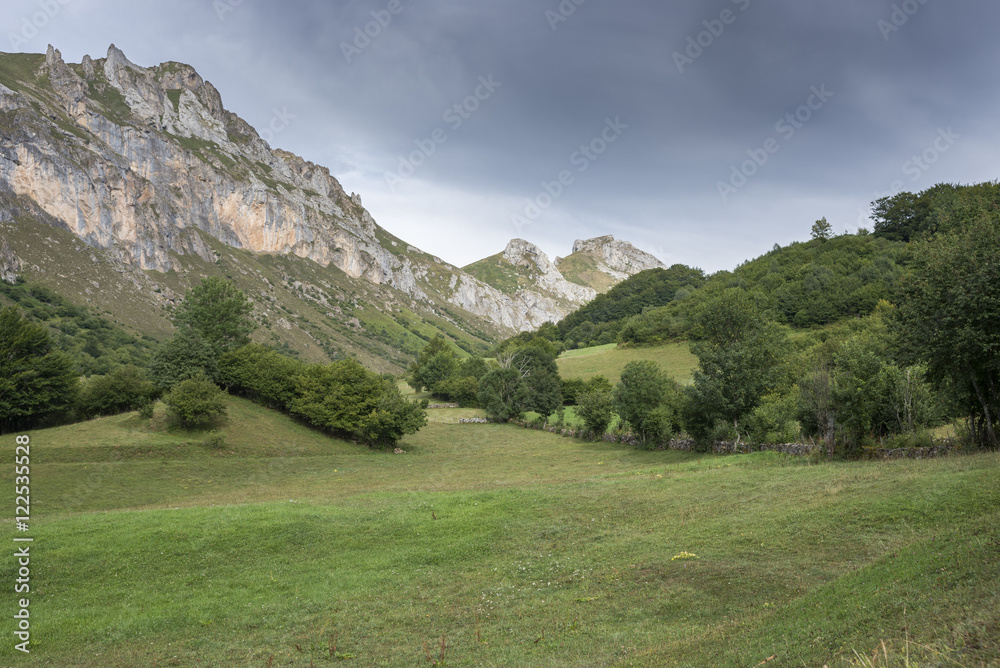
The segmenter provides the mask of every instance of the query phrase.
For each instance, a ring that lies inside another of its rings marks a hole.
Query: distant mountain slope
[[[560,272],[569,281],[595,289],[599,293],[607,292],[614,285],[642,271],[655,268],[667,268],[664,264],[652,255],[636,248],[630,243],[616,239],[610,235],[585,240],[577,240],[574,244],[572,254],[564,258],[556,258],[555,263]]]
[[[648,268],[664,266],[656,258],[637,249],[627,242],[617,241],[611,236],[575,241],[572,255],[552,261],[540,248],[522,239],[513,239],[503,252],[463,267],[465,272],[517,300],[528,302],[534,299],[536,311],[544,302],[549,321],[556,322],[628,277]]]
[[[173,61],[149,68],[134,64],[112,44],[105,57],[67,64],[51,45],[45,54],[0,54],[0,274],[8,281],[20,274],[57,289],[69,300],[93,304],[136,332],[161,337],[170,332],[169,310],[201,276],[220,274],[232,277],[258,304],[258,316],[270,336],[312,358],[353,352],[377,368],[401,369],[423,339],[441,331],[468,350],[480,350],[500,338],[560,318],[594,297],[594,290],[565,280],[547,258],[534,263],[530,243],[513,244],[486,282],[403,241],[379,226],[363,207],[360,195],[347,193],[327,169],[267,144],[248,123],[224,107],[220,93],[191,66]]]

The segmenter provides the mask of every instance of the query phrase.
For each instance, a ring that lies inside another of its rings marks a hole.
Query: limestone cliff
[[[291,255],[338,268],[350,276],[394,288],[422,304],[453,304],[508,330],[530,329],[559,313],[540,295],[515,299],[448,264],[398,240],[375,223],[357,195],[348,195],[328,169],[269,146],[251,126],[223,106],[221,94],[190,66],[172,62],[149,68],[134,64],[112,44],[104,58],[68,65],[51,45],[45,55],[0,54],[5,66],[0,69],[0,182],[19,196],[24,196],[92,247],[108,250],[139,269],[167,272],[174,268],[177,256],[196,255],[210,263],[215,259],[203,233],[232,247],[260,253]]]
[[[51,45],[45,54],[0,54],[0,187],[35,204],[53,224],[64,228],[93,248],[107,251],[126,267],[163,273],[178,268],[179,257],[198,257],[206,263],[216,262],[215,239],[231,248],[286,257],[293,256],[338,269],[350,277],[399,291],[398,301],[419,303],[449,321],[452,305],[502,331],[534,329],[548,320],[559,320],[609,286],[644,268],[662,264],[628,244],[607,237],[577,242],[569,259],[552,262],[535,245],[514,239],[487,271],[463,271],[398,239],[377,224],[355,194],[347,194],[328,169],[271,146],[248,123],[224,107],[220,92],[188,65],[170,62],[151,67],[136,65],[112,44],[105,57],[68,65]],[[16,263],[4,249],[4,271],[9,274]]]

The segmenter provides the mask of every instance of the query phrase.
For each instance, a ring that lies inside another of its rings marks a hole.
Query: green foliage
[[[804,352],[806,370],[799,379],[800,397],[799,420],[806,435],[819,435],[826,444],[827,454],[833,454],[837,448],[846,456],[856,456],[865,444],[884,440],[893,434],[910,433],[938,424],[941,412],[925,378],[925,369],[918,365],[904,366],[894,357],[898,343],[888,323],[893,317],[892,307],[884,303],[876,312]]]
[[[71,408],[77,389],[77,378],[73,371],[70,356],[55,348],[47,331],[43,326],[29,321],[17,306],[0,308],[0,433],[29,428],[60,416]]]
[[[207,376],[201,375],[180,382],[162,399],[168,408],[167,414],[171,424],[187,429],[208,426],[226,414],[226,403],[223,392]]]
[[[416,433],[426,422],[426,415],[420,405],[404,400],[394,381],[386,379],[366,369],[353,359],[343,359],[324,365],[308,365],[298,378],[298,395],[291,403],[291,413],[302,417],[312,424],[336,434],[352,438],[368,446],[384,448],[393,446],[404,434]]]
[[[485,411],[489,418],[499,421],[505,421],[522,418],[526,409],[526,391],[521,373],[517,369],[509,368],[502,368],[491,371],[480,380],[478,392],[478,400],[480,405]]]
[[[427,390],[433,390],[434,385],[445,379],[458,368],[458,356],[442,335],[438,334],[429,341],[420,352],[417,358],[409,367],[407,381],[418,393]]]
[[[566,348],[600,345],[616,341],[621,328],[629,318],[640,314],[646,309],[664,306],[674,299],[679,291],[696,288],[704,284],[705,276],[701,270],[677,264],[667,269],[652,269],[641,272],[620,283],[571,314],[558,323],[559,340],[574,343]]]
[[[218,359],[218,380],[229,392],[245,396],[259,403],[278,410],[287,411],[297,395],[298,387],[297,378],[305,371],[306,364],[259,344],[252,343],[235,350],[224,353]]]
[[[554,356],[543,346],[530,345],[512,352],[511,365],[521,371],[522,376],[525,410],[535,412],[546,418],[557,410],[563,403],[560,378]]]
[[[826,325],[853,316],[863,316],[872,312],[879,301],[891,297],[909,260],[906,244],[872,236],[859,234],[838,236],[780,247],[735,269],[714,274],[698,289],[681,288],[667,306],[649,308],[622,324],[618,341],[630,345],[654,345],[691,336],[694,318],[705,305],[729,289],[738,288],[752,294],[761,309],[777,322],[802,328]]]
[[[146,370],[133,366],[121,366],[105,376],[93,376],[82,383],[77,404],[77,412],[80,417],[87,419],[99,416],[113,415],[140,409],[144,406],[151,405],[159,397],[160,392],[156,386],[149,378]]]
[[[909,241],[932,236],[940,231],[960,229],[986,212],[995,211],[1000,203],[1000,182],[987,182],[979,184],[966,186],[938,184],[917,194],[905,192],[879,199],[872,203],[872,217],[875,222],[874,229],[875,236],[895,241]]]
[[[593,433],[596,438],[601,438],[606,432],[615,417],[614,402],[614,396],[611,390],[604,388],[586,389],[577,396],[576,414],[582,419],[587,430]]]
[[[585,392],[598,391],[604,391],[611,392],[613,387],[610,381],[602,375],[598,374],[586,380],[581,378],[563,379],[561,384],[563,400],[565,405],[573,405],[578,403],[579,396]]]
[[[688,395],[690,416],[700,413],[705,417],[692,421],[703,428],[694,430],[704,437],[706,428],[715,418],[731,424],[739,434],[739,421],[756,408],[763,396],[778,389],[785,377],[782,367],[783,358],[788,349],[787,339],[783,331],[774,323],[769,321],[755,302],[745,291],[733,289],[725,292],[704,307],[696,316],[695,330],[702,339],[691,348],[699,360],[699,367],[694,374],[694,386]]]
[[[19,280],[12,285],[0,280],[0,294],[21,308],[25,316],[30,320],[43,323],[48,329],[54,345],[72,358],[77,375],[108,374],[115,368],[122,365],[147,366],[153,344],[149,341],[140,339],[126,332],[106,319],[95,314],[89,308],[74,305],[50,289],[34,283]]]
[[[218,359],[216,351],[195,329],[186,327],[181,329],[169,340],[163,344],[154,352],[150,370],[153,382],[162,389],[168,390],[184,380],[200,375],[205,375],[211,378],[218,378]]]
[[[759,404],[746,416],[744,428],[748,439],[752,442],[778,444],[796,442],[800,436],[800,428],[797,419],[800,409],[800,393],[798,387],[793,387],[786,393],[773,393],[762,397]]]
[[[995,209],[952,231],[941,233],[934,241],[924,241],[917,245],[913,271],[904,284],[899,311],[899,333],[910,356],[925,363],[930,377],[940,390],[948,390],[956,399],[972,424],[975,442],[983,447],[1000,448],[1000,273],[1000,218]]]
[[[621,381],[613,393],[614,410],[634,433],[646,444],[654,447],[668,441],[680,426],[679,411],[679,386],[653,361],[637,361],[627,364],[621,375]]]
[[[254,309],[245,294],[232,283],[217,277],[209,277],[203,279],[199,285],[191,288],[178,308],[175,317],[175,323],[179,326],[187,326],[194,330],[219,353],[234,349],[249,343],[249,336],[257,327],[250,315]]]
[[[826,240],[832,236],[832,226],[828,223],[827,219],[824,217],[814,223],[811,229],[811,239]]]

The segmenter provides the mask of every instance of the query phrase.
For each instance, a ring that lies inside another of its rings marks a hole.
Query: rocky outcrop
[[[9,245],[5,239],[0,238],[0,280],[11,284],[15,283],[20,273],[21,267],[21,262]]]
[[[501,256],[522,282],[516,291],[492,285],[393,238],[365,211],[359,195],[347,194],[328,169],[271,146],[247,122],[225,108],[220,92],[188,65],[171,61],[151,68],[138,65],[112,44],[103,59],[85,56],[79,65],[67,64],[55,47],[36,57],[33,74],[0,83],[0,185],[34,202],[49,216],[91,246],[111,251],[122,261],[141,269],[167,272],[175,267],[177,257],[194,255],[213,263],[212,240],[258,253],[293,255],[341,270],[351,277],[391,287],[426,305],[454,304],[501,327],[517,331],[536,328],[546,321],[557,321],[597,295],[594,289],[567,280],[539,248],[521,239],[512,240]],[[609,236],[575,243],[574,250],[598,257],[600,270],[619,281],[643,269],[661,265],[655,258]],[[275,110],[278,124],[294,118],[284,110]]]
[[[659,268],[666,268],[664,264],[653,255],[640,250],[628,242],[617,240],[610,235],[584,240],[575,240],[573,247],[573,253],[587,254],[597,261],[599,270],[619,280],[623,280],[635,274],[648,269]],[[562,261],[562,258],[557,258],[557,263]]]
[[[521,239],[515,239],[509,242],[503,253],[503,257],[514,266],[527,268],[536,272],[534,279],[540,291],[550,293],[580,305],[593,299],[597,295],[595,290],[566,281],[556,266],[543,251],[533,244]]]

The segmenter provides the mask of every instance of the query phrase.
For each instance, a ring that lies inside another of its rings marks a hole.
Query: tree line
[[[125,357],[125,365],[106,360],[101,374],[82,375],[90,362],[60,348],[56,335],[36,318],[29,318],[19,303],[0,309],[0,431],[9,432],[138,410],[142,416],[151,418],[155,401],[165,402],[170,423],[179,428],[205,427],[225,416],[224,389],[297,417],[332,434],[373,447],[392,448],[404,434],[414,433],[427,422],[422,406],[404,399],[394,378],[373,373],[351,358],[324,364],[308,364],[249,341],[256,325],[252,317],[253,305],[232,282],[212,276],[191,289],[174,314],[175,335],[140,358]],[[68,308],[56,297],[37,288],[27,291],[36,302],[39,294],[60,309]]]

